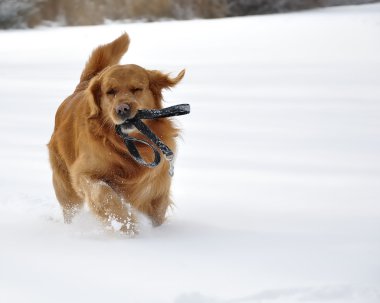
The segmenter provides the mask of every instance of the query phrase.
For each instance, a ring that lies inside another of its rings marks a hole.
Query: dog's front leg
[[[131,206],[127,203],[114,191],[110,185],[103,181],[92,178],[89,176],[83,175],[78,178],[77,183],[79,191],[83,194],[85,199],[92,211],[102,219],[107,225],[111,226],[115,229],[132,236],[137,233],[136,217],[133,213]]]

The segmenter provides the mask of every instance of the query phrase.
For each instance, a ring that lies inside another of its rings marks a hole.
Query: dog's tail
[[[125,33],[118,38],[110,43],[103,45],[101,45],[94,50],[88,60],[82,73],[80,78],[80,82],[88,81],[104,69],[109,66],[117,64],[128,49],[130,40],[128,35]]]

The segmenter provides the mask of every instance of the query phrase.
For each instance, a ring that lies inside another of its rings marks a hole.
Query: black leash
[[[156,167],[160,163],[161,159],[160,153],[154,145],[156,145],[158,148],[169,162],[170,166],[169,172],[170,176],[173,176],[174,170],[173,162],[174,158],[174,154],[166,144],[150,130],[148,126],[141,121],[143,119],[154,119],[170,117],[188,114],[190,113],[190,104],[181,104],[162,109],[140,110],[137,113],[133,118],[128,120],[122,124],[116,126],[116,132],[123,140],[129,152],[134,160],[141,165],[152,168]],[[151,141],[155,144],[153,145],[147,141],[135,138],[123,133],[122,128],[126,124],[133,124],[136,128]],[[136,143],[141,143],[148,146],[152,149],[155,159],[151,162],[146,162],[141,156],[135,144]]]

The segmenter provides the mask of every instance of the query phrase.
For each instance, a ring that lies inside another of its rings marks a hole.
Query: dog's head
[[[98,75],[92,79],[89,85],[90,95],[89,101],[90,111],[90,118],[101,117],[107,122],[117,125],[123,123],[127,120],[134,117],[139,109],[147,109],[162,108],[162,90],[175,86],[184,76],[186,70],[182,70],[176,77],[172,78],[158,71],[153,71],[147,70],[139,66],[130,64],[131,65],[115,65],[107,68]]]

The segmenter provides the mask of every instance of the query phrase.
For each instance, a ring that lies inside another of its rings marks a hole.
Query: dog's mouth
[[[125,121],[121,124],[121,131],[126,134],[128,134],[132,132],[136,129],[133,123],[132,123],[127,120]]]
[[[120,125],[122,128],[129,129],[133,127],[133,123],[132,125],[131,120],[134,118],[129,116],[125,117],[122,117],[118,115],[111,115],[111,119],[115,125]]]

